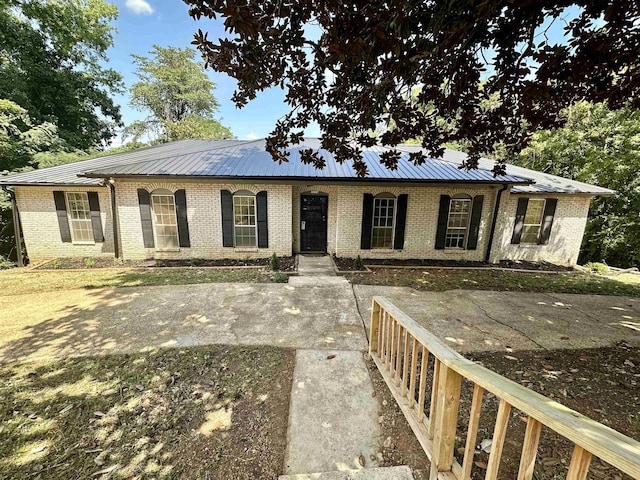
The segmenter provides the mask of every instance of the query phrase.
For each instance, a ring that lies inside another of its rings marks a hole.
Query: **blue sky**
[[[115,2],[119,9],[119,18],[113,23],[118,32],[114,34],[114,45],[108,52],[109,60],[108,65],[122,74],[127,90],[137,79],[130,54],[147,55],[153,45],[180,47],[190,47],[194,32],[199,28],[208,32],[211,39],[226,36],[221,22],[204,19],[197,21],[188,16],[188,6],[179,0],[110,0]],[[235,81],[226,75],[207,69],[208,76],[218,85],[214,93],[221,105],[218,115],[239,139],[251,139],[265,137],[273,128],[277,119],[289,110],[284,103],[284,93],[279,89],[274,89],[264,92],[242,109],[237,109],[230,100],[236,85]],[[135,120],[145,118],[146,113],[133,110],[129,105],[129,94],[116,95],[115,101],[122,107],[123,120],[127,125]],[[562,43],[564,23],[557,20],[545,34],[552,43]],[[304,133],[308,136],[319,136],[320,132],[317,126],[312,126]],[[570,7],[562,17],[569,18],[574,17],[578,10]],[[120,143],[119,139],[114,142],[115,146]]]
[[[189,17],[187,5],[178,0],[114,0],[119,9],[119,16],[114,25],[118,31],[114,35],[114,45],[108,52],[109,66],[122,74],[127,90],[137,79],[130,54],[147,55],[155,43],[161,46],[189,47],[198,28],[209,32],[209,37],[215,39],[225,35],[221,22],[202,19],[198,22]],[[283,101],[284,95],[280,89],[272,89],[260,95],[241,110],[236,108],[230,99],[237,83],[228,76],[208,69],[207,73],[217,86],[214,93],[221,105],[218,115],[239,139],[263,138],[272,130],[277,119],[289,111]],[[129,124],[135,120],[145,118],[146,114],[132,109],[129,105],[129,94],[115,95],[115,101],[121,106],[124,124]],[[319,136],[318,127],[311,127],[305,133],[310,136]]]

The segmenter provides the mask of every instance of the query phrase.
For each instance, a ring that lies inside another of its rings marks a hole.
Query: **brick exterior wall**
[[[502,198],[500,212],[497,220],[491,259],[492,263],[505,259],[513,260],[542,261],[564,265],[576,265],[587,219],[591,197],[578,195],[526,195],[522,194],[516,195],[504,193]],[[510,244],[514,226],[518,199],[523,196],[531,198],[554,198],[558,200],[548,245],[526,244]]]
[[[16,187],[15,192],[18,209],[20,216],[26,250],[31,261],[55,257],[87,257],[114,256],[111,210],[110,205],[110,193],[108,187],[46,187]],[[91,244],[62,243],[53,194],[53,191],[78,192],[98,192],[103,232],[105,241]]]
[[[116,181],[116,199],[120,226],[122,253],[124,259],[145,259],[238,258],[251,257],[255,258],[270,257],[274,251],[279,256],[292,255],[291,222],[292,215],[291,206],[292,187],[288,185],[192,183],[177,183]],[[150,192],[157,189],[166,189],[172,191],[185,188],[191,248],[182,247],[177,251],[164,252],[144,248],[137,190],[142,187]],[[267,191],[268,204],[267,209],[268,215],[269,249],[222,247],[222,235],[221,190],[237,191],[246,190],[256,193],[263,190]]]
[[[322,192],[328,194],[328,252],[342,257],[383,258],[420,258],[482,261],[485,257],[498,187],[449,185],[435,186],[388,186],[227,184],[209,182],[155,183],[118,180],[116,184],[116,196],[120,225],[120,247],[124,259],[170,259],[268,257],[274,252],[281,257],[300,251],[300,194],[307,192]],[[104,187],[15,187],[16,199],[20,212],[25,242],[30,258],[112,256],[113,252],[109,188]],[[576,263],[589,209],[590,197],[578,195],[538,195],[544,198],[557,198],[558,202],[549,245],[510,245],[518,197],[505,192],[502,198],[490,261],[505,259],[539,261],[570,265]],[[185,189],[191,247],[168,252],[144,248],[137,192],[137,188],[171,190]],[[264,190],[268,192],[269,249],[223,247],[220,191],[224,189],[231,191],[248,190],[254,193]],[[363,194],[368,193],[375,195],[384,192],[408,195],[405,243],[403,250],[360,249]],[[435,250],[439,202],[441,194],[484,195],[477,250]],[[61,242],[53,195],[53,190],[76,191],[98,191],[105,241],[88,246]]]

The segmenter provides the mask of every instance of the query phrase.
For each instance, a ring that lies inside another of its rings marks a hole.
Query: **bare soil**
[[[37,270],[76,269],[90,269],[115,267],[134,268],[167,267],[231,267],[260,266],[269,267],[270,263],[270,258],[224,259],[198,259],[198,258],[179,260],[117,260],[111,257],[93,257],[89,258],[77,257],[70,257],[68,258],[57,258],[35,268]],[[280,271],[287,272],[295,271],[295,257],[291,256],[278,257],[280,262]]]
[[[292,350],[269,347],[212,346],[147,353],[0,365],[0,479],[55,478],[77,479],[90,478],[275,479],[283,472],[290,393],[295,354]]]
[[[424,266],[435,267],[459,267],[490,268],[494,267],[516,269],[547,271],[570,271],[574,270],[572,267],[562,266],[544,262],[513,261],[505,260],[492,264],[484,262],[470,261],[440,260],[418,259],[396,259],[383,258],[379,259],[363,259],[364,264],[368,266],[374,265],[393,266],[413,266],[420,267]],[[354,258],[332,257],[339,271],[356,271]]]
[[[640,440],[640,350],[624,343],[609,348],[570,350],[547,350],[504,352],[483,352],[466,355],[471,359],[504,376],[637,440]],[[417,479],[428,478],[429,462],[373,362],[369,362],[371,375],[384,419],[382,426],[384,438],[391,437],[390,448],[383,448],[385,466],[409,464]],[[538,449],[537,463],[534,478],[538,480],[556,480],[565,479],[574,445],[544,426]],[[526,415],[512,408],[498,479],[509,480],[516,478],[526,424]],[[485,477],[489,453],[479,448],[482,441],[492,439],[499,400],[493,394],[485,393],[483,402],[471,480],[479,480]],[[473,385],[465,379],[462,389],[455,449],[456,460],[462,463],[473,390]],[[588,479],[627,480],[631,479],[595,457],[591,463]],[[432,381],[432,366],[426,382],[429,393]],[[429,412],[431,395],[426,395],[425,412]]]

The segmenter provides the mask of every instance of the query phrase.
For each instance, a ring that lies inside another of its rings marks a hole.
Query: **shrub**
[[[274,282],[277,283],[288,283],[288,275],[282,272],[275,272],[272,277]]]
[[[7,258],[0,256],[0,270],[8,269],[13,268],[17,265],[13,262]]]
[[[114,266],[123,266],[124,264],[124,260],[121,258],[115,258],[113,264],[114,262]]]
[[[200,259],[196,258],[191,258],[190,260],[190,264],[193,266],[198,266],[200,263]]]
[[[603,263],[597,262],[590,262],[585,265],[585,267],[592,273],[603,275],[607,273],[609,269],[607,265]]]
[[[270,265],[270,269],[273,271],[279,271],[280,269],[280,260],[274,251],[271,257],[269,265]]]
[[[94,266],[96,262],[95,261],[93,258],[86,258],[85,257],[84,262],[86,268],[90,268]]]
[[[354,269],[357,270],[365,270],[365,266],[359,254],[354,261]]]
[[[60,266],[60,260],[59,258],[55,258],[51,263],[51,268],[56,269],[58,269]]]

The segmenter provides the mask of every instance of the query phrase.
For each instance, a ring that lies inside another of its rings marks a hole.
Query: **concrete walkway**
[[[290,285],[296,287],[340,286],[351,288],[349,283],[343,276],[336,276],[331,259],[328,255],[298,255],[298,276],[292,276],[289,280]]]

